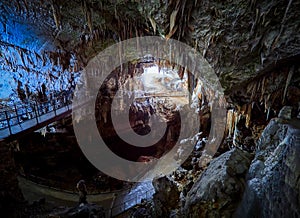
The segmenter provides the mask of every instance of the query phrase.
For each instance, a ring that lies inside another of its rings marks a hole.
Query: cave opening
[[[109,148],[117,155],[127,160],[141,162],[148,162],[154,159],[158,159],[170,151],[177,142],[181,127],[180,112],[181,108],[190,103],[189,88],[189,73],[181,67],[162,60],[155,60],[154,58],[149,61],[144,59],[127,63],[111,72],[99,89],[95,106],[94,118],[97,124],[98,130]],[[74,191],[76,182],[81,179],[85,180],[90,193],[120,190],[126,188],[131,185],[107,176],[95,168],[86,158],[79,148],[73,130],[71,116],[67,119],[63,119],[19,140],[19,146],[20,150],[15,152],[15,161],[22,175],[35,182],[53,187]],[[118,135],[111,118],[112,110],[116,111],[118,123],[117,129],[126,134],[128,126],[137,134],[144,136],[155,130],[155,125],[161,125],[165,123],[165,131],[162,138],[149,147],[139,147],[123,141]],[[206,114],[207,119],[203,119],[200,130],[208,134],[210,126],[209,119]],[[122,119],[124,112],[126,119]],[[70,176],[65,178],[66,173]],[[111,103],[116,99],[115,104]],[[129,125],[122,124],[127,122]]]
[[[188,86],[188,81],[186,76],[180,77],[178,67],[167,65],[159,65],[156,60],[147,61],[143,60],[135,63],[128,63],[128,67],[131,71],[123,73],[119,68],[110,74],[100,88],[95,106],[95,115],[97,122],[97,126],[100,133],[110,149],[120,157],[133,161],[149,161],[153,158],[159,158],[173,148],[177,141],[180,130],[180,116],[179,114],[180,108],[189,103]],[[116,128],[124,134],[126,134],[127,128],[130,126],[137,135],[148,135],[151,131],[155,132],[155,125],[162,125],[166,122],[166,127],[163,137],[156,142],[153,138],[151,146],[143,148],[135,146],[143,142],[135,142],[135,145],[124,142],[118,135]],[[115,128],[111,118],[112,110],[115,110],[117,122]],[[124,119],[124,112],[129,114]],[[112,101],[116,101],[113,108]],[[129,122],[129,125],[125,124]]]

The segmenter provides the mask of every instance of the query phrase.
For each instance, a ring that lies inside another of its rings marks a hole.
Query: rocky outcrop
[[[294,109],[290,106],[284,106],[280,111],[278,115],[278,119],[279,118],[287,120],[290,120],[292,116],[292,109]]]
[[[172,178],[170,178],[167,176],[163,176],[153,180],[153,185],[155,189],[155,195],[154,193],[153,198],[155,217],[167,217],[169,216],[171,211],[179,207],[179,202],[180,192],[177,185]]]
[[[208,167],[197,180],[190,191],[188,193],[185,204],[184,213],[185,214],[191,217],[219,217],[223,216],[228,217],[234,212],[238,202],[241,199],[245,183],[244,179],[251,161],[252,155],[237,148],[225,153],[212,161]]]
[[[289,121],[277,118],[270,121],[257,144],[257,151],[254,159],[250,167],[247,179],[247,187],[241,203],[236,213],[236,217],[300,217],[300,129],[300,121],[295,119]]]
[[[212,161],[208,167],[197,180],[187,195],[183,214],[189,217],[230,217],[234,212],[243,193],[245,184],[245,176],[252,159],[252,155],[237,148],[236,148],[225,153]]]

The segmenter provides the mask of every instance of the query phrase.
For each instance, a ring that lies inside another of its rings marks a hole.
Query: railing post
[[[19,125],[20,123],[20,119],[18,113],[16,104],[14,104],[14,107],[16,115],[18,122]]]
[[[67,110],[69,111],[70,110],[69,107],[69,99],[68,99],[66,104],[67,106]]]
[[[10,121],[6,110],[5,113],[5,114],[7,122],[10,135],[12,135],[12,129],[11,131]]]
[[[27,106],[25,106],[25,110],[26,116],[27,116],[29,121],[30,117],[29,115],[31,114],[29,114]]]
[[[39,110],[39,106],[36,100],[35,99],[35,104],[38,116],[39,114],[40,116]]]
[[[38,118],[37,108],[38,110],[37,106],[38,107],[35,101],[35,104],[33,108],[34,110],[36,120],[37,124],[39,123]]]
[[[56,109],[55,101],[57,100],[53,99],[52,103],[54,111],[55,116],[57,116]]]
[[[115,202],[116,198],[117,198],[117,194],[115,192],[113,195],[112,201],[110,207],[110,212],[109,217],[110,217],[114,216],[112,214]]]

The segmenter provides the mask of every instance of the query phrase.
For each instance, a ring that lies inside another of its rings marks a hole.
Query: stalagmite
[[[233,109],[229,110],[227,112],[227,123],[225,131],[226,134],[227,132],[229,138],[230,137],[231,137],[233,133],[234,125],[234,113]]]

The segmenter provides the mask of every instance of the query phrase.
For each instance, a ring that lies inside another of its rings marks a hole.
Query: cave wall
[[[300,175],[300,161],[299,157],[300,151],[300,141],[299,120],[288,121],[276,118],[271,121],[263,132],[261,137],[257,144],[258,147],[254,159],[251,164],[246,180],[246,189],[242,200],[235,214],[236,217],[280,217],[284,216],[289,217],[300,217],[300,211],[299,205],[300,201],[300,185],[299,181]]]
[[[36,52],[39,56],[44,51],[52,51],[52,64],[62,66],[62,70],[58,70],[62,75],[64,70],[69,68],[70,73],[79,69],[87,64],[88,60],[104,48],[118,41],[138,36],[149,35],[159,35],[167,39],[171,38],[178,39],[197,49],[209,62],[219,77],[230,102],[241,104],[237,98],[249,100],[251,96],[244,95],[249,83],[265,74],[277,71],[288,71],[299,59],[299,1],[251,1],[241,0],[229,2],[217,1],[160,1],[156,0],[148,1],[111,1],[107,0],[99,1],[84,0],[67,2],[59,0],[54,0],[49,2],[33,0],[19,1],[5,1],[1,1],[1,13],[0,20],[2,24],[1,42],[9,43]],[[13,58],[14,53],[5,54],[7,61],[6,66],[15,65]],[[24,54],[26,60],[35,59],[29,54]],[[26,63],[21,65],[35,72]],[[22,76],[14,75],[18,78],[25,75],[21,72]],[[2,54],[3,64],[6,61]],[[9,71],[17,68],[13,66]],[[52,74],[56,70],[50,70]],[[282,70],[284,65],[287,69]]]

